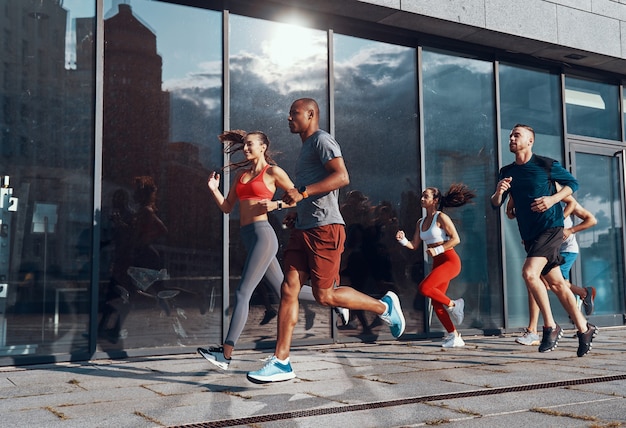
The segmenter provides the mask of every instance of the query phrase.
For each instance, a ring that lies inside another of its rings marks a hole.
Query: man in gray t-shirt
[[[284,254],[284,267],[285,277],[281,290],[281,300],[278,317],[278,336],[274,355],[262,369],[248,373],[247,378],[256,383],[283,381],[295,378],[289,359],[289,355],[293,331],[298,319],[299,305],[298,298],[302,285],[309,279],[316,301],[325,306],[358,310],[366,310],[376,313],[390,326],[392,335],[397,338],[404,332],[405,322],[397,295],[389,291],[380,301],[347,286],[339,286],[339,271],[345,239],[345,225],[339,209],[338,200],[339,189],[350,183],[339,145],[331,135],[319,128],[319,108],[314,99],[305,98],[294,101],[291,107],[288,120],[291,133],[300,135],[302,146],[296,166],[295,187],[286,191],[282,200],[291,207],[296,206],[296,213],[289,213],[283,222],[292,229]]]
[[[300,154],[295,168],[296,188],[302,188],[321,181],[326,178],[329,174],[325,167],[328,162],[342,157],[340,146],[331,135],[322,130],[318,130],[303,142]],[[297,213],[296,228],[305,229],[332,224],[345,224],[340,212],[338,202],[339,188],[314,196],[309,193],[309,197],[304,199],[297,204],[296,209]]]

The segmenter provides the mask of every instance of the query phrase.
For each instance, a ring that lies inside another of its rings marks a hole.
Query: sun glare
[[[277,26],[273,33],[264,46],[264,49],[272,64],[282,67],[289,67],[299,62],[306,60],[310,60],[316,56],[325,52],[325,46],[322,46],[324,33],[320,33],[320,31],[301,27],[296,25],[282,24]]]

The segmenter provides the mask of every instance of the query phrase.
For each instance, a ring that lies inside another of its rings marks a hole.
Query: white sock
[[[381,314],[378,316],[381,316],[386,315],[390,313],[390,309],[389,305],[385,302],[381,300],[382,303],[386,306],[386,310]]]

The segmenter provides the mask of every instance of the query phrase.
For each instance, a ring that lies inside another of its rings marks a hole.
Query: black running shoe
[[[268,324],[271,320],[277,316],[277,311],[273,309],[269,309],[271,310],[266,310],[264,314],[264,317],[260,323],[260,325],[264,325]]]
[[[557,323],[555,328],[549,327],[543,327],[543,335],[541,343],[539,347],[539,352],[548,352],[553,350],[557,347],[558,343],[562,336],[563,332],[560,326]]]
[[[588,328],[586,333],[577,332],[577,336],[579,341],[579,346],[577,352],[577,357],[582,357],[590,351],[592,347],[592,342],[593,338],[597,335],[598,331],[597,327],[588,323],[587,326]]]
[[[596,289],[593,287],[584,287],[587,292],[587,293],[585,297],[582,301],[585,313],[588,316],[592,314],[594,310],[594,301],[596,293]]]

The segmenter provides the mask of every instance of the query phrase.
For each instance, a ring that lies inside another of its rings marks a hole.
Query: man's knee
[[[333,288],[329,289],[318,289],[317,292],[314,292],[314,296],[318,304],[325,306],[335,306],[334,301]]]
[[[554,281],[550,282],[549,287],[551,291],[558,295],[559,294],[569,291],[569,287],[567,282],[565,280],[561,281]]]
[[[531,269],[526,268],[522,270],[522,277],[526,284],[536,284],[538,280],[539,282],[540,280],[540,274],[532,269]]]
[[[281,287],[281,299],[297,299],[299,294],[301,290],[301,285],[297,283],[290,284],[289,282],[285,281]]]

